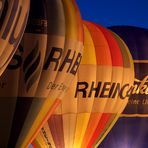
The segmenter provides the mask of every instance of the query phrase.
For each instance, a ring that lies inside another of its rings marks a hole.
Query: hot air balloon
[[[148,119],[148,101],[147,103],[148,97],[148,52],[148,48],[147,44],[148,40],[148,29],[138,27],[130,26],[115,26],[109,28],[112,30],[120,36],[125,42],[128,46],[132,55],[134,60],[135,74],[134,86],[132,90],[132,94],[126,107],[124,111],[121,115],[118,121],[109,134],[100,146],[100,148],[104,148],[108,147],[108,145],[112,148],[117,147],[126,148],[124,147],[131,148],[146,148],[148,144],[147,140],[148,132],[148,125],[147,127]]]
[[[111,99],[105,103],[104,111],[101,115],[97,121],[98,122],[97,127],[94,128],[95,132],[91,135],[86,133],[86,138],[84,138],[83,143],[84,144],[83,146],[91,147],[96,145],[94,142],[97,140],[99,144],[104,139],[104,135],[103,137],[102,134],[105,130],[107,134],[109,132],[111,128],[108,127],[108,122],[110,123],[112,120],[112,127],[117,120],[121,112],[122,112],[126,105],[129,97],[130,95],[130,89],[133,82],[134,75],[134,71],[132,59],[128,49],[124,42],[116,35],[115,34],[111,34],[106,30],[100,26],[97,25],[98,28],[100,28],[106,37],[110,47],[111,51],[112,63],[113,67],[112,72],[112,78],[111,80],[113,84],[111,89],[115,92],[119,90],[118,88],[120,88],[118,86],[114,87],[114,82],[120,82],[122,87],[126,90],[129,89],[126,93],[126,91],[123,91],[117,95],[116,96],[114,92],[110,97],[115,99]],[[118,60],[115,57],[115,53],[113,52],[116,52],[118,58],[120,58],[124,61],[122,63]],[[87,130],[91,131],[91,126],[93,126],[94,124],[94,122],[92,122],[88,125],[90,126]],[[119,49],[120,48],[121,53],[117,52]],[[127,79],[127,75],[128,73],[129,77]],[[87,142],[85,141],[88,141],[88,145],[86,145]],[[122,65],[123,67],[123,68],[121,67]],[[88,136],[89,138],[89,139],[87,138]],[[127,84],[129,83],[130,85]]]
[[[90,22],[84,21],[84,53],[80,67],[74,81],[69,90],[62,100],[62,104],[58,107],[56,111],[49,119],[42,129],[32,144],[34,147],[39,148],[54,147],[58,148],[68,147],[66,148],[74,147],[79,148],[92,147],[95,141],[101,133],[103,131],[108,120],[115,119],[112,117],[118,116],[122,112],[125,107],[127,103],[131,88],[134,78],[134,71],[132,59],[127,47],[125,44],[117,35],[113,34],[103,27]],[[127,79],[127,74],[129,76]]]
[[[14,54],[18,46],[24,31],[27,21],[29,9],[30,0],[7,0],[1,2],[2,8],[2,15],[0,19],[0,76],[6,68]]]
[[[72,2],[67,0],[60,1],[58,0],[32,0],[31,2],[29,19],[27,25],[24,35],[18,50],[8,67],[4,74],[2,75],[1,82],[4,86],[0,88],[0,94],[3,101],[0,104],[2,111],[6,113],[1,115],[0,116],[4,123],[2,125],[4,126],[6,122],[5,130],[1,125],[2,131],[0,133],[4,133],[3,140],[0,144],[4,147],[26,148],[40,129],[42,125],[50,115],[55,108],[60,102],[62,97],[67,90],[72,80],[76,74],[78,68],[82,57],[83,43],[83,33],[80,16],[79,17],[78,9],[74,8],[75,1]],[[6,115],[9,120],[5,119]],[[8,95],[7,91],[11,91]],[[10,109],[6,111],[9,106]]]

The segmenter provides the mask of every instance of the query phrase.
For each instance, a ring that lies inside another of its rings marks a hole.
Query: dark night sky
[[[148,0],[76,0],[81,12],[81,13],[83,19],[95,22],[107,27],[107,26],[118,25],[130,25],[148,28]]]

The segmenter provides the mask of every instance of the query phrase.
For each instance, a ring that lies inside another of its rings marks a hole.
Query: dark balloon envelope
[[[148,29],[138,27],[130,26],[114,26],[109,28],[110,29],[119,35],[125,42],[129,48],[134,60],[135,74],[135,80],[133,89],[132,94],[126,107],[120,118],[116,124],[110,132],[106,138],[101,144],[99,147],[102,148],[106,148],[109,146],[108,145],[112,148],[116,147],[125,148],[125,147],[130,148],[146,148],[148,145],[147,136],[148,138]]]
[[[0,3],[0,19],[1,21],[1,16],[3,12],[3,10],[5,6],[5,0],[1,0]],[[5,10],[4,9],[4,11],[5,11]]]

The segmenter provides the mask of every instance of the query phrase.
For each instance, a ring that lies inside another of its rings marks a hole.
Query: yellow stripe
[[[76,131],[75,135],[74,146],[72,147],[76,148],[80,148],[81,146],[82,141],[87,127],[90,116],[90,113],[80,113],[79,115],[78,113],[77,119],[77,123],[76,130],[74,131]]]
[[[120,117],[148,117],[148,114],[121,114]]]
[[[82,61],[80,67],[78,71],[78,79],[81,81],[91,82],[92,80],[96,81],[96,62],[97,64],[96,58],[96,54],[93,40],[89,31],[85,25],[84,26],[84,51]],[[90,116],[92,107],[94,100],[94,98],[88,99],[87,101],[85,100],[80,96],[78,98],[77,107],[78,105],[77,112],[76,127],[75,132],[74,143],[73,147],[76,148],[80,148],[82,143],[83,138],[85,134],[85,130],[86,131]],[[91,64],[95,66],[87,67],[86,67],[82,64],[89,65]],[[86,77],[85,75],[84,77],[83,73],[87,73]]]
[[[63,5],[65,14],[66,28],[66,35],[67,39],[77,40],[77,34],[78,30],[77,25],[75,8],[73,7],[73,3],[69,0],[61,0],[63,1]]]
[[[90,33],[86,26],[84,25],[83,24],[84,32],[84,48],[83,57],[81,63],[82,64],[91,64],[96,65],[96,56],[94,44]]]
[[[134,63],[148,63],[148,60],[134,60]]]
[[[37,148],[42,148],[42,145],[39,139],[37,137],[35,141],[34,140],[34,144],[35,144]]]
[[[41,148],[47,148],[47,145],[46,145],[44,140],[42,136],[43,135],[38,134],[37,138],[36,139],[39,144],[40,144]]]

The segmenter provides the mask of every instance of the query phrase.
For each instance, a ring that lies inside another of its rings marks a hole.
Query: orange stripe
[[[93,23],[94,24],[102,31],[108,42],[110,49],[112,60],[112,65],[115,66],[122,66],[123,64],[122,55],[119,47],[115,39],[109,31],[105,28],[104,28],[101,26],[97,24]]]
[[[89,118],[89,123],[87,127],[87,129],[85,133],[85,135],[83,139],[82,145],[81,146],[82,148],[87,146],[91,138],[91,137],[95,131],[97,126],[98,125],[101,118],[102,113],[91,113],[90,120]]]
[[[112,61],[109,47],[107,41],[104,36],[102,32],[93,24],[89,22],[85,21],[83,21],[85,25],[86,25],[90,32],[94,43],[96,55],[97,60],[97,64],[100,65],[112,65]]]
[[[84,23],[90,32],[91,35],[94,43],[96,55],[97,63],[100,66],[104,65],[103,66],[105,67],[107,65],[111,66],[112,64],[111,56],[109,46],[107,41],[103,33],[93,24],[89,22],[85,21],[84,22]],[[102,113],[95,113],[97,112],[93,113],[95,112],[91,113],[88,125],[86,130],[85,133],[81,147],[85,147],[87,146],[90,139],[94,132],[97,127],[98,122],[99,123]],[[104,77],[103,75],[102,79]],[[93,106],[94,108],[94,103]]]
[[[112,34],[106,29],[101,26],[100,26],[96,24],[95,24],[102,32],[104,35],[109,45],[110,53],[111,53],[112,63],[113,66],[118,66],[123,67],[123,60],[121,51],[118,44]],[[90,146],[95,142],[95,140],[101,133],[104,129],[105,125],[107,124],[109,119],[110,119],[110,112],[109,114],[105,113],[103,113],[98,125],[94,133],[92,138],[89,143],[89,147]],[[112,77],[113,80],[117,81],[117,79]],[[117,71],[112,71],[115,72]]]
[[[103,130],[105,126],[105,125],[109,119],[111,115],[112,114],[107,113],[105,114],[104,115],[101,119],[102,119],[99,123],[95,131],[95,132],[92,137],[90,141],[89,142],[88,147],[87,145],[88,148],[92,147],[93,143],[94,143],[98,136],[100,136],[101,131],[103,131]]]

